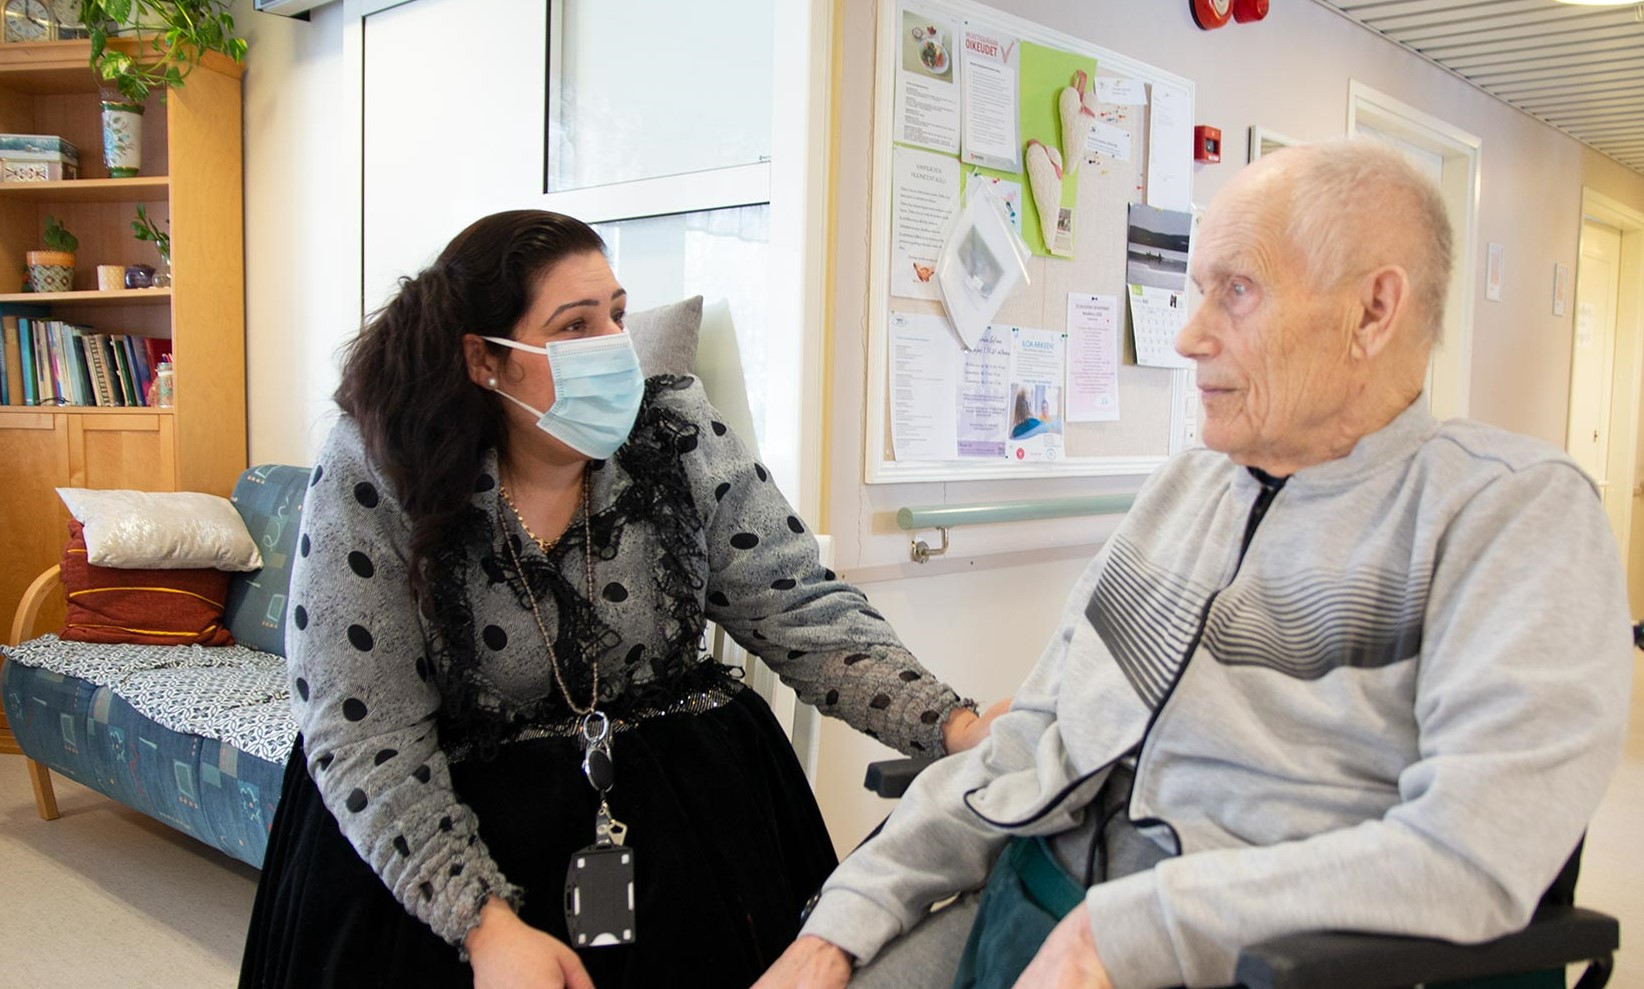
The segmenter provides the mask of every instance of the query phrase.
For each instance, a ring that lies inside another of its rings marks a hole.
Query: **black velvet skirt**
[[[627,846],[635,850],[636,943],[592,948],[578,951],[598,989],[678,986],[747,989],[797,935],[802,907],[837,863],[820,812],[786,737],[765,704],[748,689],[710,712],[650,718],[616,737],[613,748],[618,783],[609,796],[614,816],[628,825]],[[342,835],[306,770],[300,738],[286,769],[242,963],[240,987],[452,987],[473,985],[472,971],[449,945],[406,911]],[[477,814],[480,833],[508,880],[525,889],[523,920],[565,941],[563,891],[569,855],[590,843],[597,798],[580,770],[581,752],[574,740],[553,738],[509,744],[491,761],[470,760],[451,767],[456,792]]]

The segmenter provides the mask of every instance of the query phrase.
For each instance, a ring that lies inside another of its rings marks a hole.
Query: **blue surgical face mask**
[[[591,459],[606,459],[616,452],[629,436],[644,396],[644,379],[636,352],[627,332],[576,340],[551,342],[545,347],[530,346],[511,339],[487,336],[482,339],[521,351],[546,355],[555,386],[555,402],[547,411],[538,410],[498,388],[497,393],[537,417],[537,427]]]

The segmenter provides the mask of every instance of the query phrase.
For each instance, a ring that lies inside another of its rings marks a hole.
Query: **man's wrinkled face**
[[[1282,206],[1270,205],[1273,184],[1235,180],[1210,207],[1195,241],[1189,276],[1201,297],[1192,316],[1178,336],[1175,349],[1195,361],[1203,411],[1201,434],[1206,447],[1225,453],[1237,463],[1283,474],[1343,454],[1341,413],[1363,386],[1352,366],[1353,293],[1348,286],[1328,290],[1314,285],[1304,257],[1288,240]]]

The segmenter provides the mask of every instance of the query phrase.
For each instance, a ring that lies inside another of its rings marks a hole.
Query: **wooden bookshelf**
[[[166,337],[173,342],[176,403],[174,408],[0,407],[0,447],[10,470],[0,498],[0,621],[8,626],[23,591],[42,571],[60,560],[68,515],[54,489],[59,486],[204,491],[226,496],[246,462],[241,66],[217,56],[205,58],[180,88],[152,95],[144,114],[142,176],[112,179],[102,164],[98,81],[89,66],[89,41],[0,44],[0,132],[60,135],[74,144],[80,155],[80,179],[37,183],[0,183],[0,289],[0,305],[25,305],[52,318],[90,326],[102,333]],[[173,243],[172,288],[102,292],[95,289],[97,264],[160,264],[154,246],[132,237],[131,222],[139,203],[156,222],[169,225]],[[38,249],[46,215],[55,216],[80,239],[73,292],[39,294],[22,292],[25,251]]]

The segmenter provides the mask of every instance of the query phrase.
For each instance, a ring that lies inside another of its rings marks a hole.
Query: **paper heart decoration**
[[[1086,153],[1086,141],[1096,121],[1096,97],[1093,89],[1086,91],[1088,76],[1082,69],[1075,73],[1072,85],[1064,88],[1059,95],[1059,114],[1061,127],[1062,155],[1069,173],[1076,172]]]

